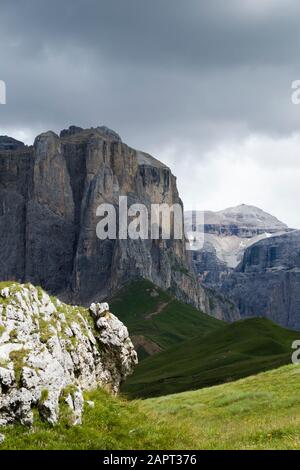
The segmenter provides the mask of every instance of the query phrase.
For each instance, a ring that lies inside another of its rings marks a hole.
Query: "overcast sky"
[[[105,124],[118,132],[126,143],[151,153],[169,165],[177,177],[180,193],[187,209],[219,209],[243,203],[256,205],[272,213],[291,226],[300,227],[300,107],[291,103],[291,82],[300,78],[300,0],[50,0],[0,0],[0,78],[7,84],[7,105],[0,105],[0,133],[11,135],[31,143],[38,133],[50,129],[57,131],[72,124],[87,127]]]

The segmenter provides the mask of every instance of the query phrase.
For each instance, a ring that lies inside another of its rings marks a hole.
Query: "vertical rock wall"
[[[219,296],[212,301],[213,293],[202,288],[189,270],[185,248],[184,234],[180,240],[99,240],[96,235],[96,226],[100,219],[96,215],[96,208],[103,203],[114,204],[118,215],[119,196],[127,196],[128,204],[143,203],[150,210],[150,204],[182,204],[177,191],[176,179],[168,167],[149,155],[135,150],[124,144],[116,133],[104,127],[84,130],[73,126],[57,135],[50,131],[37,137],[33,147],[22,147],[18,145],[12,150],[0,146],[0,280],[30,281],[52,293],[57,294],[69,301],[87,304],[96,298],[103,298],[133,278],[144,277],[163,288],[172,290],[177,297],[219,318],[236,319],[237,313],[233,306]]]

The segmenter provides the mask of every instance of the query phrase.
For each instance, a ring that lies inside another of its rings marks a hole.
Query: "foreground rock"
[[[2,282],[0,293],[0,426],[18,422],[25,425],[33,425],[35,408],[42,418],[53,424],[57,423],[60,415],[61,404],[68,407],[72,424],[80,424],[84,404],[83,391],[102,386],[115,394],[123,381],[132,371],[137,361],[137,355],[128,334],[127,328],[109,311],[108,304],[92,304],[89,310],[64,304],[54,298],[50,298],[44,291],[29,284],[25,285],[10,283],[4,287]]]

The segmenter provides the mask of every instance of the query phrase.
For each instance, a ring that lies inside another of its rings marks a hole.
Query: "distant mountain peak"
[[[224,271],[224,264],[229,268],[235,268],[241,260],[244,253],[247,247],[260,240],[275,234],[283,234],[290,230],[286,224],[282,222],[272,215],[253,205],[241,204],[236,206],[227,208],[219,211],[198,211],[199,216],[196,220],[197,226],[197,231],[205,235],[200,235],[199,240],[204,240],[204,244],[200,252],[205,253],[211,253],[207,259],[201,257],[194,256],[194,261],[197,263],[196,270],[199,274],[214,272],[218,279],[219,271]],[[185,224],[187,232],[190,233],[190,239],[193,240],[192,232],[193,220],[192,211],[185,212]],[[206,280],[210,277],[206,274]]]
[[[0,150],[15,150],[20,149],[25,147],[24,143],[11,137],[4,135],[6,136],[0,136]]]
[[[273,232],[276,231],[288,229],[288,226],[274,216],[253,205],[242,204],[217,211],[197,211],[200,216],[199,220],[203,219],[205,225],[233,226],[237,226],[241,228],[254,228],[260,230]],[[192,211],[186,211],[186,220],[192,217]]]

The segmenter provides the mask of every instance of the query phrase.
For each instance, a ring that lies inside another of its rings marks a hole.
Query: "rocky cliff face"
[[[239,308],[242,317],[260,316],[269,318],[282,326],[294,329],[300,329],[300,231],[292,231],[292,232],[268,238],[260,241],[248,248],[240,265],[222,282],[221,291],[232,298]]]
[[[193,262],[196,271],[201,279],[206,285],[214,287],[219,285],[234,268],[240,263],[247,248],[260,240],[268,237],[274,234],[284,233],[289,231],[287,225],[281,222],[273,216],[254,206],[242,204],[238,206],[230,208],[217,212],[207,211],[197,213],[197,217],[190,211],[185,213],[185,224],[190,234]],[[199,250],[196,243],[194,243],[192,229],[199,232],[198,237],[204,243]],[[193,218],[197,221],[196,226],[193,222]]]
[[[69,407],[70,417],[73,424],[80,424],[84,404],[83,391],[99,387],[103,387],[116,394],[121,384],[137,362],[137,355],[129,338],[127,329],[109,310],[108,304],[92,304],[89,310],[64,304],[55,298],[51,298],[43,291],[29,284],[25,285],[10,283],[4,287],[2,282],[0,293],[0,426],[17,422],[27,425],[33,424],[33,409],[37,409],[42,418],[54,425],[58,420],[60,413],[60,404],[64,403]]]
[[[24,149],[25,146],[23,142],[21,142],[11,137],[7,136],[0,136],[0,150],[11,150]]]
[[[29,281],[71,302],[88,304],[96,298],[103,298],[133,278],[145,277],[164,289],[171,289],[177,297],[202,309],[208,313],[222,318],[233,319],[237,317],[236,311],[223,299],[211,300],[213,293],[202,288],[189,271],[184,236],[179,240],[108,240],[99,240],[96,235],[96,226],[100,219],[96,215],[96,208],[103,203],[114,204],[118,216],[119,196],[127,196],[129,205],[140,202],[150,209],[150,204],[182,204],[177,191],[176,180],[169,168],[149,155],[135,150],[123,143],[117,134],[104,126],[86,130],[73,126],[57,135],[50,131],[37,137],[33,147],[16,146],[12,148],[0,147],[0,279],[5,280]]]

